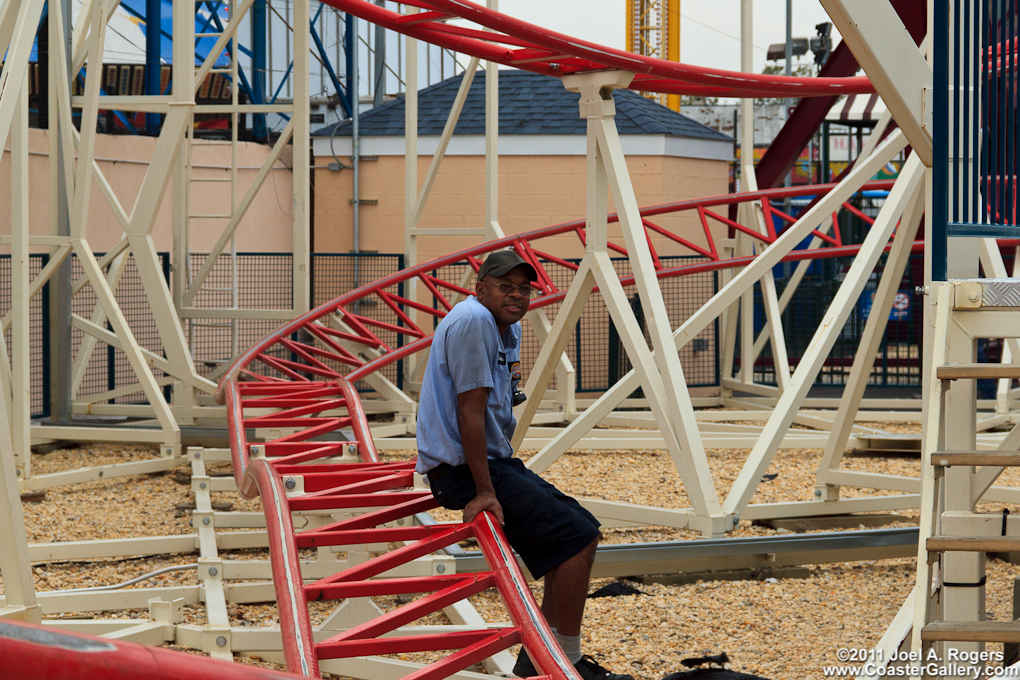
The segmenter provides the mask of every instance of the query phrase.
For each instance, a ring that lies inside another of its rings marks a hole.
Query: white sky
[[[625,49],[625,0],[499,0],[499,11],[534,24],[592,42],[621,49]],[[739,70],[740,26],[740,0],[681,0],[681,62],[730,70]],[[755,71],[760,72],[764,66],[768,44],[785,42],[786,0],[757,0],[754,4],[754,46]],[[815,37],[815,24],[830,20],[818,0],[793,0],[793,37]],[[839,43],[839,33],[833,28],[833,47]],[[804,59],[811,61],[813,56],[809,53]]]

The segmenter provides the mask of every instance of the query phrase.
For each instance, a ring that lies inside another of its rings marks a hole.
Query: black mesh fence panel
[[[601,392],[607,390],[632,368],[621,338],[598,291],[591,295],[569,340],[566,353],[574,369],[577,392]],[[663,279],[659,281],[671,326],[673,330],[709,299],[717,290],[716,276],[713,271]],[[717,323],[713,323],[681,351],[681,361],[689,387],[718,386]],[[541,346],[530,325],[526,321],[523,325],[522,352],[522,379],[527,380],[528,371],[538,357]],[[545,267],[555,285],[563,291],[569,287],[575,271],[546,261]],[[434,275],[446,281],[461,283],[468,268],[466,264],[457,264],[433,271]],[[649,342],[644,312],[640,307],[636,287],[630,286],[624,289],[631,301],[631,306]],[[667,269],[704,261],[698,257],[660,257],[663,267]],[[631,276],[630,263],[625,258],[612,260],[620,277]],[[557,303],[541,308],[552,322],[561,306]],[[468,289],[473,289],[474,278],[473,274],[466,279]],[[556,388],[555,378],[548,389]],[[568,260],[576,265],[580,260]],[[438,309],[438,301],[432,304]]]
[[[293,259],[291,253],[225,253],[219,255],[193,302],[192,307],[204,309],[242,309],[292,310],[293,306]],[[192,318],[187,320],[185,327],[196,368],[200,375],[208,375],[232,361],[236,355],[253,345],[285,322],[279,319],[208,319]],[[208,254],[192,253],[189,262],[192,277],[196,276],[208,259]]]

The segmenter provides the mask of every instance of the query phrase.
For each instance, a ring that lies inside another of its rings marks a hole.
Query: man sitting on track
[[[528,310],[532,289],[529,282],[538,279],[535,269],[512,250],[491,252],[478,272],[475,294],[454,307],[436,329],[420,395],[417,430],[418,457],[417,472],[427,475],[435,499],[445,508],[463,510],[464,522],[471,522],[481,511],[489,511],[501,523],[512,547],[518,552],[535,578],[546,577],[542,611],[561,646],[583,680],[633,680],[633,676],[611,673],[580,650],[580,631],[591,568],[600,535],[599,522],[573,498],[566,496],[514,458],[510,442],[517,424],[511,410],[516,398],[524,401],[517,389],[521,376],[520,363],[521,320]],[[523,678],[540,674],[522,648],[513,672]]]

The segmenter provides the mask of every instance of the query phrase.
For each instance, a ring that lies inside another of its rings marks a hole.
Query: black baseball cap
[[[536,269],[513,250],[499,250],[491,253],[482,264],[476,277],[480,280],[487,276],[501,277],[516,267],[521,266],[525,267],[530,281],[538,281]]]

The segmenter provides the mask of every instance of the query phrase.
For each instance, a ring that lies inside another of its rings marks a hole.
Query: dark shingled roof
[[[582,135],[586,134],[586,122],[579,117],[578,94],[565,89],[559,79],[518,70],[508,70],[499,72],[499,131],[501,135],[549,134]],[[629,90],[617,90],[614,94],[616,105],[616,124],[620,134],[664,135],[732,142],[732,138]],[[440,136],[463,77],[458,75],[419,91],[418,135]],[[403,96],[360,114],[359,131],[362,136],[404,136],[404,100]],[[485,72],[477,72],[455,130],[456,135],[483,135],[485,131],[484,99]],[[336,127],[336,136],[351,136],[351,123],[348,119]],[[331,136],[335,125],[329,125],[312,133],[313,136]]]

